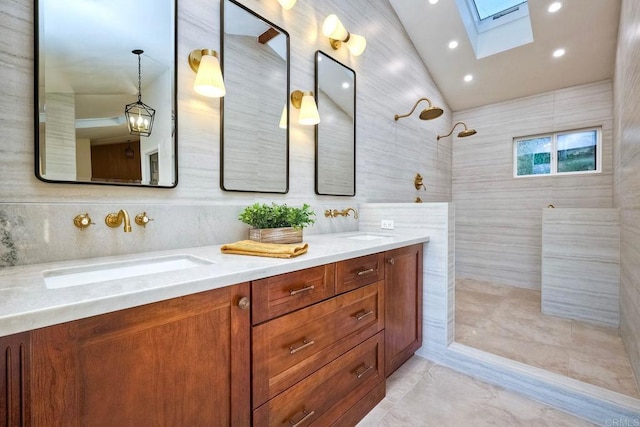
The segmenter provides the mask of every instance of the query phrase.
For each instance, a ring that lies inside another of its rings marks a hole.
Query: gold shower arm
[[[427,98],[420,98],[415,104],[409,113],[402,115],[397,115],[397,113],[394,117],[395,121],[399,120],[398,119],[410,116],[415,110],[417,106],[421,101],[425,100],[429,103],[429,108],[433,107],[431,101]]]
[[[444,135],[439,135],[437,136],[437,140],[450,136],[453,132],[456,126],[460,124],[461,124],[464,126],[464,130],[467,130],[467,128],[466,124],[460,121],[460,122],[455,123],[448,134]]]

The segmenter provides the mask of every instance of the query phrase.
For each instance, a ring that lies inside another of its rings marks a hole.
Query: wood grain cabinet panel
[[[253,355],[253,407],[255,408],[355,346],[383,329],[384,325],[384,285],[382,281],[346,293],[252,328]]]
[[[252,282],[252,294],[254,303],[252,310],[252,324],[257,324],[331,297],[335,294],[335,263],[320,266],[258,280]]]
[[[341,418],[343,414],[364,398],[381,383],[384,388],[384,332],[380,332],[291,387],[254,411],[254,426],[329,426]]]
[[[418,244],[386,252],[385,281],[385,370],[387,377],[412,356],[422,344],[422,307],[423,289],[422,266],[423,244]]]
[[[32,400],[34,426],[216,426],[221,425],[246,426],[250,424],[250,310],[238,307],[239,299],[249,295],[249,284],[245,283],[62,324],[32,331],[33,367]]]
[[[30,425],[30,404],[29,381],[30,351],[30,332],[0,337],[0,411],[0,425],[7,427],[25,427]]]
[[[340,293],[349,291],[365,285],[379,281],[384,279],[384,253],[378,253],[342,261],[336,264],[336,293]]]

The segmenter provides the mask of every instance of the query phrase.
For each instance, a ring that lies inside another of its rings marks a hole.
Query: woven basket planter
[[[285,227],[283,228],[253,229],[249,229],[249,239],[255,241],[266,243],[298,243],[303,241],[303,229],[295,229],[292,227]]]

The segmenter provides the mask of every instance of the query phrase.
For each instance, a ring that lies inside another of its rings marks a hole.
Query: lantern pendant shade
[[[155,114],[155,110],[141,101],[141,61],[140,56],[143,52],[143,50],[138,49],[131,51],[138,56],[138,98],[136,102],[125,105],[125,116],[130,134],[138,135],[147,137],[151,135]]]

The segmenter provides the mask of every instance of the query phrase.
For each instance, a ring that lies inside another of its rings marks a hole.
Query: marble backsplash
[[[0,268],[9,266],[147,252],[227,243],[247,238],[249,227],[237,219],[240,212],[247,205],[184,205],[119,203],[115,204],[37,203],[0,203]],[[358,221],[352,216],[346,217],[326,218],[323,213],[325,209],[342,209],[359,206],[336,204],[329,205],[316,205],[312,207],[316,214],[316,223],[304,230],[305,234],[318,234],[353,231],[358,230]],[[132,229],[131,233],[124,233],[123,227],[109,228],[104,221],[105,215],[125,208],[130,216]],[[88,212],[94,224],[84,230],[75,227],[73,220],[76,215]],[[144,212],[153,219],[145,228],[134,224],[134,215]]]

